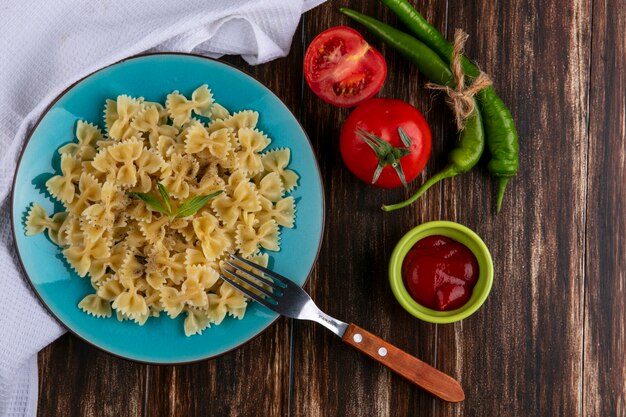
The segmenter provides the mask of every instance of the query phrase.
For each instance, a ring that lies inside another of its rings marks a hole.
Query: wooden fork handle
[[[459,402],[464,400],[465,396],[462,388],[458,381],[389,343],[358,326],[350,323],[343,336],[343,341],[387,367],[433,395],[443,400],[451,402]]]

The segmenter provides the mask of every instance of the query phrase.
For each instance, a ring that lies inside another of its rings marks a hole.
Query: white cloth
[[[262,63],[287,54],[301,14],[325,0],[61,0],[1,0],[0,8],[0,274],[0,417],[35,416],[37,407],[37,352],[61,335],[65,331],[39,304],[25,281],[16,258],[9,222],[11,183],[18,156],[27,134],[50,101],[71,83],[96,70],[131,55],[149,50],[193,52],[215,56],[226,54],[240,54],[250,64]]]

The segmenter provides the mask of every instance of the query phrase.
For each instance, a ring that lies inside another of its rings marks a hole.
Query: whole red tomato
[[[346,120],[341,130],[340,149],[342,157],[349,170],[361,180],[379,187],[392,188],[404,185],[417,177],[424,168],[431,154],[432,141],[429,127],[424,117],[416,108],[405,102],[393,99],[377,98],[366,101],[356,108]]]

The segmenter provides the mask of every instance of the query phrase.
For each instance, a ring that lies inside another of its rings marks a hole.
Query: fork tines
[[[243,293],[250,298],[269,308],[273,308],[278,302],[277,298],[283,295],[281,289],[286,288],[285,278],[268,269],[235,255],[231,255],[231,259],[238,262],[224,261],[229,268],[223,267],[220,275],[222,279]],[[253,271],[244,268],[244,265],[253,268]],[[254,273],[254,271],[260,271],[260,274]]]

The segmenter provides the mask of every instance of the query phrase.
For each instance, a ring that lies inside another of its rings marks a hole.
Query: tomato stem
[[[354,133],[365,142],[374,152],[378,160],[378,164],[372,179],[372,184],[375,184],[383,170],[388,165],[392,165],[404,187],[408,185],[400,161],[401,158],[411,153],[410,148],[412,142],[410,138],[402,128],[398,127],[398,132],[401,140],[405,147],[394,147],[389,143],[372,133],[368,132],[360,128]]]

